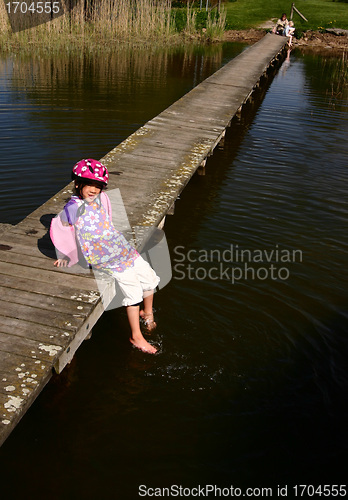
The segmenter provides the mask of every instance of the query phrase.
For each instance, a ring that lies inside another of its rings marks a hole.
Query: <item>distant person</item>
[[[124,298],[122,303],[126,308],[131,331],[130,342],[137,348],[145,352],[153,354],[157,352],[156,348],[144,339],[140,329],[140,317],[144,322],[148,331],[153,330],[156,326],[154,319],[152,306],[153,302],[153,293],[159,282],[159,278],[150,266],[130,244],[123,235],[113,225],[111,217],[111,205],[110,200],[103,190],[108,182],[109,175],[106,167],[98,161],[91,159],[86,159],[78,162],[73,168],[72,177],[75,183],[75,193],[68,202],[61,213],[52,220],[50,234],[59,258],[54,262],[54,266],[59,267],[70,266],[78,262],[78,247],[88,264],[94,268],[107,273],[116,279],[122,291]],[[143,301],[144,309],[140,311],[139,304]]]
[[[282,13],[281,18],[278,19],[276,24],[273,30],[274,33],[284,36],[287,36],[292,37],[293,34],[295,30],[293,22],[288,20],[287,17],[286,13]]]

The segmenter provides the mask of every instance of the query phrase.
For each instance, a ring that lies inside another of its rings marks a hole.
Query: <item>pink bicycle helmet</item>
[[[101,163],[99,161],[92,159],[84,159],[75,164],[72,172],[75,179],[81,178],[91,180],[98,181],[102,183],[106,186],[108,182],[109,176],[107,168]]]

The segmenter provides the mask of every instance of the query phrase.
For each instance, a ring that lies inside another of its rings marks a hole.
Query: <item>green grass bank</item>
[[[233,30],[239,30],[253,28],[257,27],[268,20],[280,17],[281,13],[285,12],[289,18],[292,4],[290,0],[237,0],[233,2],[227,2],[223,5],[226,10],[226,29]],[[295,12],[293,18],[296,28],[301,31],[312,30],[322,30],[330,27],[334,27],[344,29],[348,29],[348,3],[330,0],[297,0],[295,3],[296,8],[307,18],[308,22],[306,22]]]

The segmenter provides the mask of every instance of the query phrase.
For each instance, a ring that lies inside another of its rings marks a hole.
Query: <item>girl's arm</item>
[[[63,259],[58,259],[54,262],[54,266],[59,267],[67,267],[68,263],[69,262],[67,258],[61,258]]]
[[[56,249],[57,259],[54,263],[53,265],[56,267],[67,267],[68,264],[70,259],[66,256],[60,252]]]
[[[50,230],[51,239],[56,249],[57,258],[54,262],[54,267],[70,267],[78,262],[78,253],[73,224],[77,216],[77,204],[71,199],[59,215],[52,219]]]
[[[65,206],[63,210],[60,214],[60,218],[62,223],[64,226],[69,226],[67,225],[73,226],[78,218],[78,212],[79,206],[75,199],[71,198],[69,201]]]

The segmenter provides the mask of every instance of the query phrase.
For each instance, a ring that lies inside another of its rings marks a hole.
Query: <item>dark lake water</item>
[[[208,161],[205,176],[194,176],[177,202],[174,216],[167,217],[165,230],[172,257],[173,280],[155,296],[158,327],[152,338],[162,348],[158,356],[145,355],[129,347],[126,313],[120,309],[105,313],[93,330],[93,339],[83,344],[70,366],[48,386],[0,450],[2,490],[4,498],[99,499],[135,499],[147,488],[182,486],[187,488],[210,485],[220,488],[272,488],[272,497],[277,497],[277,487],[288,487],[287,498],[296,498],[293,485],[345,485],[347,474],[348,311],[347,300],[348,145],[348,92],[342,81],[340,57],[303,54],[294,50],[262,94],[228,129],[224,147],[219,147]],[[100,157],[243,49],[241,45],[228,44],[204,49],[117,53],[92,57],[3,57],[0,61],[1,162],[2,170],[0,222],[17,222],[67,183],[73,163],[82,157]]]

